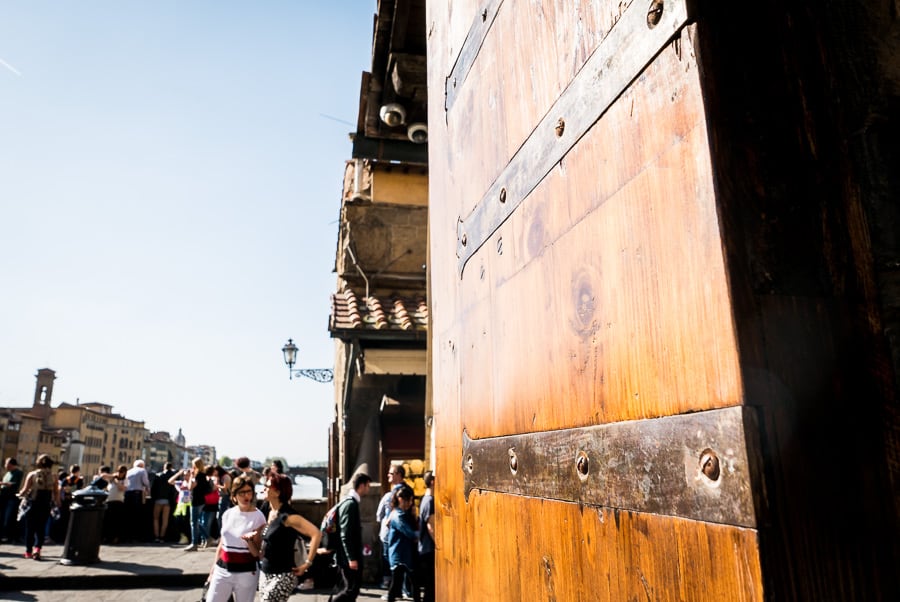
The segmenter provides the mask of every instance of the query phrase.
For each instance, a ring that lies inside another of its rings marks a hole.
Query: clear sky
[[[289,378],[279,350],[290,336],[300,348],[300,367],[333,368],[335,348],[327,330],[343,172],[357,118],[361,72],[370,69],[374,0],[308,1],[181,0],[52,2],[2,0],[0,12],[0,406],[31,406],[37,369],[47,367],[57,371],[52,403],[99,401],[155,431],[183,432],[189,444],[215,444],[219,455],[283,456],[292,464],[327,459],[327,429],[333,418],[333,385]]]

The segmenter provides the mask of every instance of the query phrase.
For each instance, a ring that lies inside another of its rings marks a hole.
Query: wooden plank
[[[740,404],[741,382],[712,186],[701,103],[696,93],[697,74],[670,49],[666,51],[533,193],[534,202],[524,205],[491,239],[490,252],[479,253],[449,301],[459,308],[456,339],[476,336],[474,323],[466,317],[478,306],[490,306],[490,319],[478,319],[478,336],[492,342],[462,347],[467,366],[491,371],[487,380],[466,372],[460,395],[481,410],[467,414],[466,427],[474,438],[647,418]],[[690,53],[690,45],[684,40],[681,51]],[[502,236],[504,253],[495,251]],[[671,124],[669,128],[657,127],[659,120]]]
[[[474,63],[469,77],[475,84],[465,86],[452,112],[444,113],[441,105],[432,105],[430,128],[446,129],[447,141],[439,152],[452,168],[447,175],[454,202],[453,224],[444,222],[441,228],[452,227],[455,247],[455,222],[458,217],[469,213],[531,133],[534,128],[616,23],[628,2],[590,2],[582,0],[574,5],[546,0],[537,4],[529,0],[505,0],[504,9],[499,12],[480,54],[485,58]],[[429,76],[433,76],[432,85],[443,85],[444,77],[452,66],[452,57],[464,39],[472,16],[477,8],[476,3],[462,0],[453,3],[445,22],[433,29],[433,48],[441,48],[441,55],[429,60]],[[523,54],[521,40],[527,40],[528,59]]]
[[[460,464],[462,431],[481,437],[607,422],[739,404],[740,384],[728,310],[703,121],[703,110],[694,62],[670,46],[607,113],[535,189],[532,198],[491,237],[460,280],[455,270],[456,220],[470,212],[620,15],[620,1],[541,2],[505,0],[450,113],[439,94],[432,97],[429,109],[431,296],[434,324],[434,382],[438,599],[451,600],[756,600],[763,599],[756,532],[752,529],[519,496],[473,491],[467,503]],[[463,0],[429,4],[429,89],[443,87],[465,33],[482,5]],[[577,283],[592,283],[598,312],[577,327]],[[663,301],[675,301],[664,313],[656,312]],[[691,270],[669,273],[680,262]],[[616,324],[604,330],[611,314]]]
[[[443,473],[436,494],[438,600],[505,600],[575,602],[607,602],[627,600],[681,601],[700,600],[763,601],[760,561],[756,552],[757,534],[755,530],[642,513],[635,513],[541,499],[474,492],[469,504],[457,505],[461,500],[452,489],[461,485],[458,471]],[[451,461],[440,451],[439,466]]]
[[[737,336],[746,382],[746,402],[762,409],[769,470],[765,483],[773,520],[760,536],[769,599],[900,600],[900,480],[890,478],[885,461],[898,461],[897,377],[889,371],[882,335],[897,331],[879,324],[879,296],[897,294],[900,288],[873,290],[879,267],[900,265],[887,259],[875,242],[887,228],[896,241],[898,197],[898,161],[897,110],[882,112],[881,107],[897,104],[897,81],[900,53],[880,51],[882,40],[898,38],[897,5],[877,2],[782,3],[771,1],[755,4],[751,15],[739,24],[723,3],[706,3],[697,27],[697,56],[704,74],[702,84],[709,117],[709,137]],[[842,519],[835,521],[833,504],[821,500],[834,500]],[[890,212],[882,212],[884,199],[892,199]]]
[[[461,461],[467,500],[472,489],[674,516],[754,528],[757,521],[751,485],[753,477],[758,474],[759,445],[745,434],[756,432],[757,422],[751,409],[739,407],[655,419],[472,440],[464,431]]]
[[[502,173],[487,190],[471,214],[460,220],[457,229],[457,244],[458,270],[461,277],[467,262],[496,230],[514,211],[603,114],[688,20],[687,3],[683,0],[668,1],[658,23],[648,28],[648,17],[640,4],[630,6],[616,25],[595,51],[583,68],[545,115],[525,142],[512,158]]]

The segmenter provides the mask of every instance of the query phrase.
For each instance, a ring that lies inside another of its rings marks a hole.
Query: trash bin
[[[87,564],[99,562],[99,550],[102,537],[103,517],[106,505],[107,492],[91,485],[86,488],[77,491],[72,494],[72,503],[70,507],[70,514],[61,563],[65,565],[80,564]]]

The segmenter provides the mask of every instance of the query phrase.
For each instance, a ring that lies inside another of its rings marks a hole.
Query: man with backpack
[[[371,479],[368,475],[361,473],[355,476],[352,483],[353,487],[346,498],[337,505],[335,516],[335,532],[329,535],[329,546],[335,548],[335,561],[339,570],[338,591],[330,598],[330,602],[354,602],[358,596],[361,584],[362,542],[362,529],[359,506],[360,501],[369,491]]]

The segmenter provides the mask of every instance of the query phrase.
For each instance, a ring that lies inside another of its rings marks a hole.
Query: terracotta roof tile
[[[330,321],[330,331],[350,330],[421,333],[427,330],[428,308],[424,294],[415,296],[394,294],[370,295],[367,299],[363,293],[359,295],[348,287],[332,295],[332,309]]]

